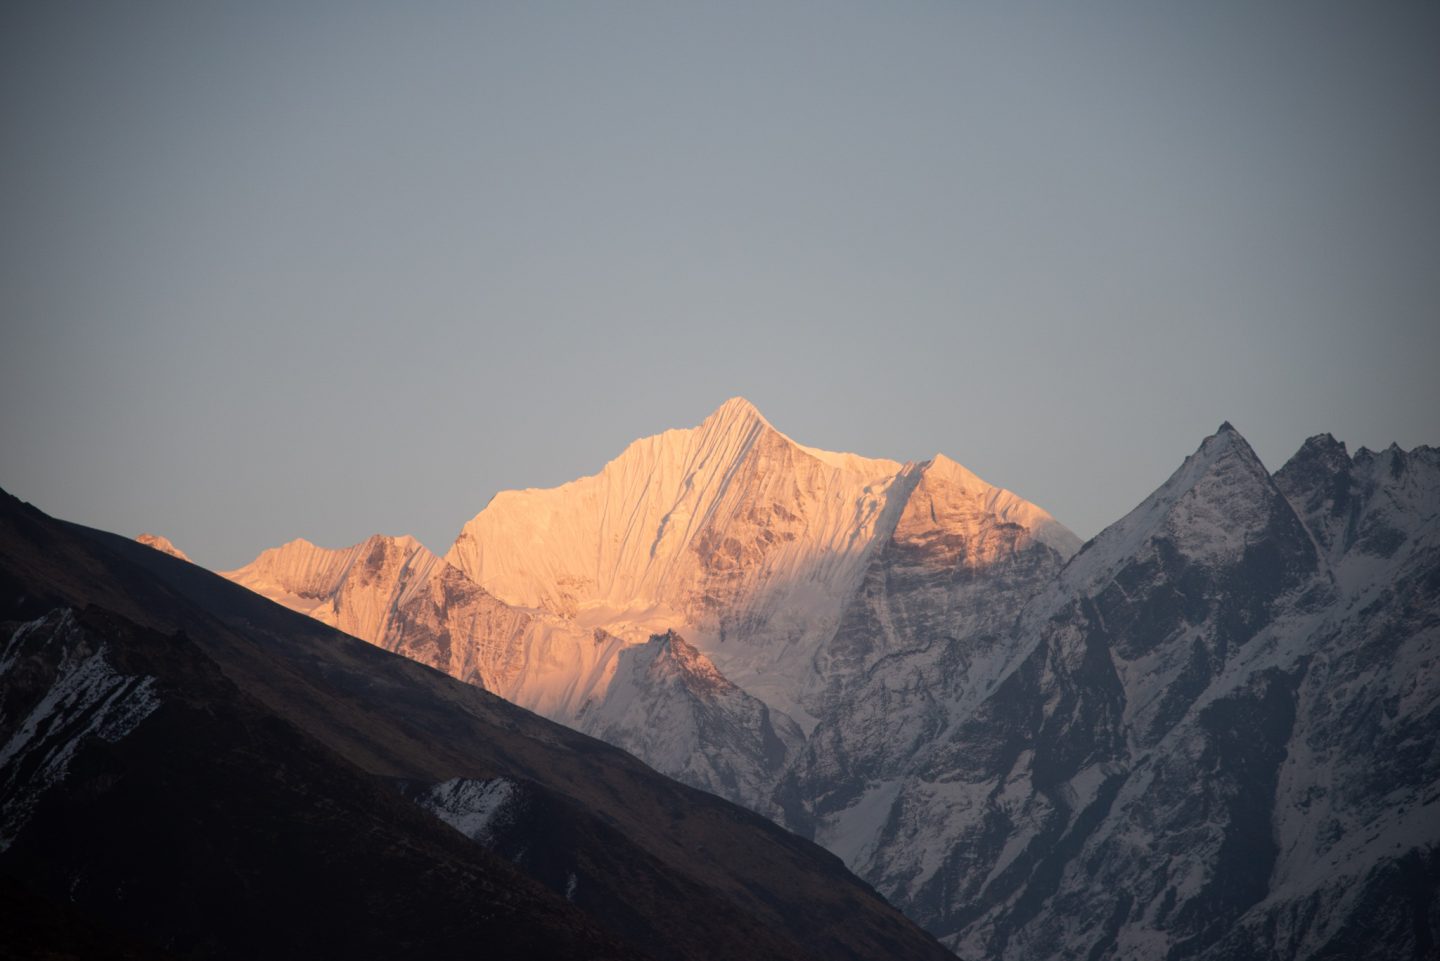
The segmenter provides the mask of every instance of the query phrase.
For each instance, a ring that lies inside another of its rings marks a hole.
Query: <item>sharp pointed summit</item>
[[[718,407],[706,418],[705,422],[716,420],[732,421],[737,420],[759,420],[769,426],[769,422],[754,404],[744,397],[737,395],[728,399]]]
[[[762,437],[778,433],[754,405],[742,397],[737,396],[728,400],[704,419],[700,425],[694,429],[700,449],[708,456],[733,457],[742,453]],[[691,433],[690,432],[668,432],[659,436],[667,437],[674,433]]]
[[[928,476],[947,476],[959,483],[969,487],[991,487],[975,474],[958,462],[943,453],[937,452],[933,457],[924,463],[923,468]]]
[[[1208,436],[1168,479],[1142,503],[1098,535],[1077,554],[1064,574],[1071,584],[1106,576],[1116,558],[1130,557],[1143,544],[1155,538],[1183,539],[1194,543],[1197,550],[1231,554],[1243,550],[1252,527],[1268,524],[1272,512],[1286,513],[1277,502],[1284,502],[1269,474],[1244,437],[1226,421],[1214,434]]]

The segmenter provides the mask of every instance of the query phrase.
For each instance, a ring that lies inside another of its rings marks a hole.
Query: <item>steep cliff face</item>
[[[816,663],[824,683],[815,709],[822,719],[774,797],[793,827],[808,832],[853,864],[861,864],[877,844],[903,780],[914,770],[917,755],[951,726],[965,691],[1014,655],[1014,622],[1028,600],[1046,588],[1078,544],[1073,536],[1015,496],[988,486],[955,462],[939,456],[918,471],[918,480],[890,537],[876,553],[833,638],[822,649]]]
[[[918,671],[902,717],[928,719],[923,737],[893,737],[906,759],[883,763],[850,745],[885,740],[887,716],[842,711],[816,731],[780,796],[793,823],[809,830],[965,957],[1220,957],[1423,956],[1435,927],[1440,673],[1436,667],[1436,460],[1428,450],[1304,471],[1306,451],[1274,481],[1228,424],[1206,442],[1151,498],[1088,544],[1020,614],[1009,645],[993,645],[996,656],[925,684]],[[1339,489],[1360,492],[1347,506],[1359,535],[1338,556],[1291,505],[1313,501],[1327,518]],[[906,689],[887,676],[850,698],[859,705]]]
[[[829,714],[831,701],[858,687],[883,662],[930,648],[935,638],[972,638],[971,650],[1008,631],[1023,603],[1051,579],[1079,546],[1078,539],[1032,505],[987,484],[955,462],[939,455],[916,470],[916,481],[888,538],[873,555],[860,586],[849,602],[836,632],[821,648],[815,663],[825,682],[823,699],[814,706]]]
[[[1246,443],[1226,424],[1149,499],[1081,551],[1059,578],[1059,606],[1037,611],[1046,621],[1026,628],[1039,642],[997,693],[1036,706],[1022,725],[999,724],[1031,753],[999,776],[1016,798],[1000,814],[1021,827],[1004,839],[1015,860],[998,859],[966,877],[985,909],[955,912],[953,942],[970,950],[1001,946],[1021,957],[1049,956],[1057,940],[1075,950],[1125,957],[1184,956],[1211,944],[1265,896],[1273,857],[1270,827],[1278,770],[1294,730],[1295,692],[1304,665],[1291,620],[1327,590],[1311,539]],[[980,712],[959,742],[997,736],[989,711]]]
[[[1428,447],[1375,453],[1362,449],[1348,459],[1343,446],[1326,435],[1312,439],[1276,476],[1277,484],[1305,519],[1327,559],[1334,600],[1314,614],[1317,625],[1297,696],[1295,731],[1279,773],[1275,814],[1276,859],[1268,898],[1225,943],[1252,943],[1273,928],[1278,945],[1300,957],[1421,957],[1440,949],[1440,674],[1440,451]]]

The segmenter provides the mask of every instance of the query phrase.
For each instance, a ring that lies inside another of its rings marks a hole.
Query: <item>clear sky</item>
[[[697,422],[729,396],[744,395],[801,443],[905,460],[943,452],[1049,510],[1085,538],[1133,507],[1225,418],[1277,469],[1308,435],[1327,430],[1354,447],[1440,443],[1440,6],[1430,2],[828,3],[76,3],[45,0],[0,6],[0,486],[53,514],[129,534],[163,532],[203,564],[228,568],[294,536],[342,547],[375,532],[414,534],[439,551],[498,489],[552,485],[597,470],[632,438]]]

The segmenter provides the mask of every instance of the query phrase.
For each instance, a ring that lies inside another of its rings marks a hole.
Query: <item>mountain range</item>
[[[0,958],[368,958],[809,959],[947,958],[950,954],[819,847],[734,804],[659,775],[623,751],[534,715],[490,693],[289,611],[175,556],[111,534],[59,521],[0,493]]]
[[[564,957],[946,957],[840,862],[964,958],[1424,958],[1436,955],[1440,902],[1440,453],[1430,448],[1349,451],[1327,434],[1312,438],[1273,475],[1227,423],[1149,497],[1084,546],[1048,514],[942,456],[906,464],[802,447],[737,398],[695,427],[636,441],[598,474],[557,488],[497,494],[440,558],[412,538],[376,536],[343,551],[293,541],[220,578],[194,565],[163,536],[129,540],[54,520],[6,495],[0,506],[0,889],[7,905],[0,943],[6,955],[159,957],[450,956],[483,944],[503,954]]]
[[[743,805],[824,846],[963,958],[1227,958],[1433,957],[1440,928],[1440,452],[1428,447],[1350,453],[1327,434],[1312,438],[1274,475],[1226,423],[1135,509],[1084,545],[1048,513],[941,456],[910,464],[805,448],[737,397],[697,426],[636,441],[598,473],[556,488],[498,493],[440,558],[410,538],[375,537],[343,551],[293,541],[224,576],[276,602],[631,752],[660,772]],[[460,783],[428,796],[437,809],[507,794],[508,788]]]

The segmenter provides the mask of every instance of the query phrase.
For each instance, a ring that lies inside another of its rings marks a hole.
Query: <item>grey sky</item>
[[[745,394],[781,429],[806,444],[908,460],[943,452],[1041,505],[1086,538],[1147,495],[1220,420],[1231,419],[1274,469],[1310,434],[1328,430],[1354,447],[1440,443],[1440,8],[1433,3],[381,4],[7,3],[0,12],[0,323],[0,484],[54,514],[127,533],[163,532],[203,564],[227,568],[295,535],[339,547],[376,531],[414,534],[439,551],[499,488],[552,485],[596,470],[633,438],[697,421],[731,394]]]

